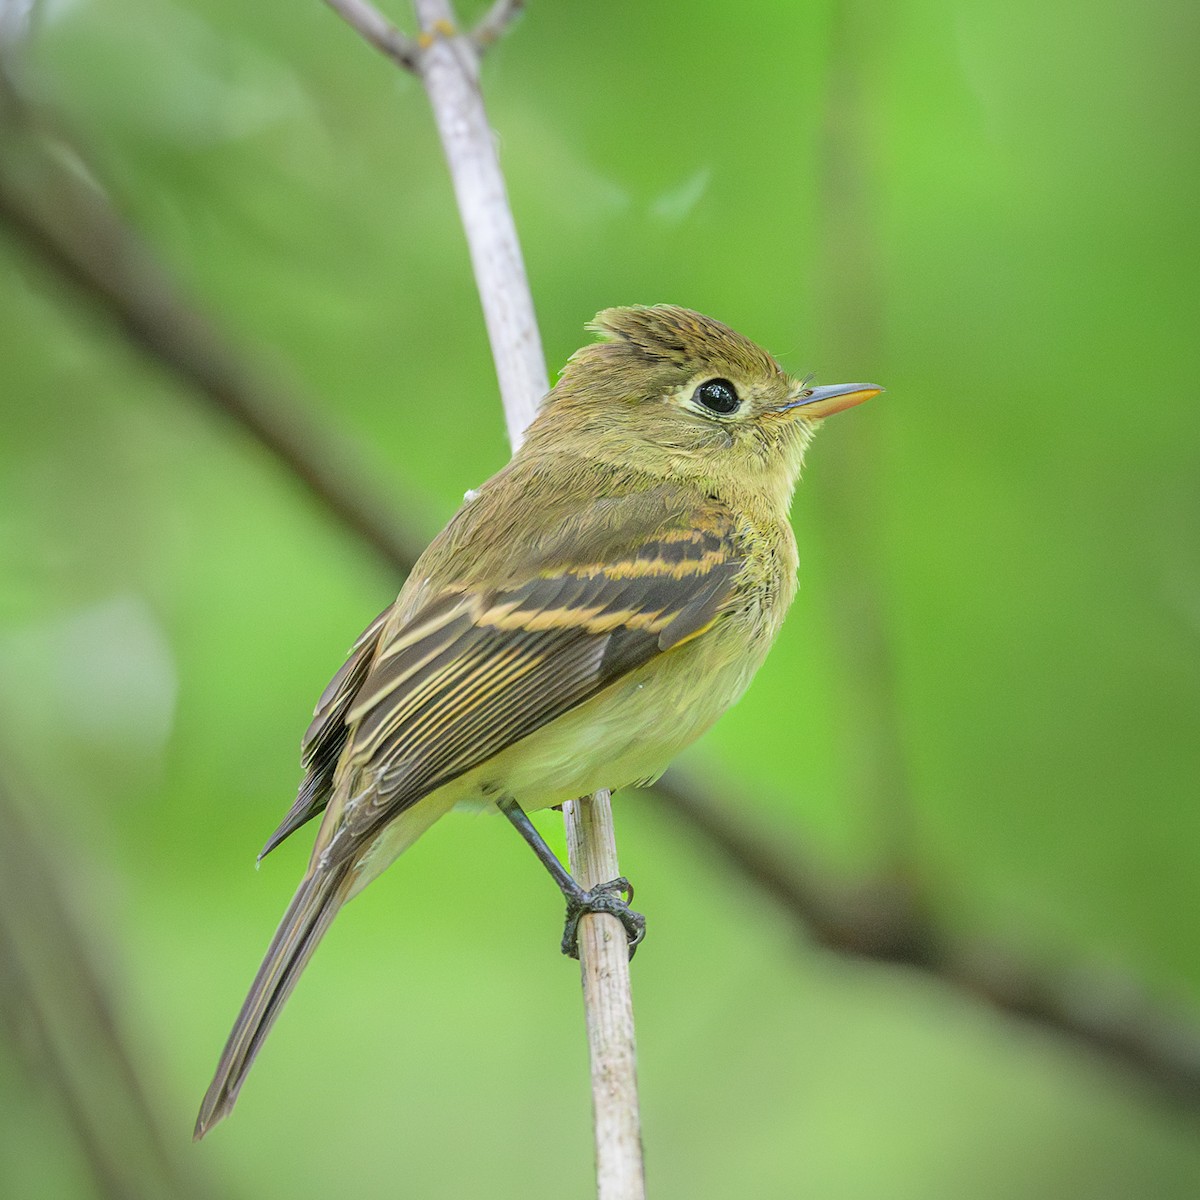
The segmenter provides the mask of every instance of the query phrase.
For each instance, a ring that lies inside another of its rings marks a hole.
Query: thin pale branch
[[[520,246],[478,80],[479,50],[471,39],[456,35],[457,19],[449,0],[413,0],[422,32],[421,75],[433,110],[456,195],[493,352],[510,439],[515,450],[548,387],[544,356]],[[600,1200],[640,1200],[645,1195],[636,1071],[636,1049],[626,939],[620,923],[609,914],[587,914],[580,925],[580,960],[591,1063],[598,1194]],[[588,887],[620,876],[609,795],[602,792],[563,805],[572,872]]]
[[[470,39],[456,34],[456,17],[448,0],[413,0],[423,33],[421,76],[433,110],[459,208],[496,367],[510,441],[515,450],[549,386],[539,330],[503,175],[479,86],[478,53]]]
[[[975,941],[951,940],[931,916],[888,887],[840,885],[799,849],[752,827],[755,799],[723,786],[719,796],[692,775],[673,768],[655,788],[674,815],[670,828],[687,831],[794,920],[798,934],[831,950],[867,962],[897,964],[1087,1049],[1179,1102],[1200,1110],[1200,1036],[1194,1019],[1164,1010],[1133,978],[1113,978],[1107,1004],[1080,1003],[1095,998],[1095,984],[1088,972],[1052,975],[1015,951],[982,950]],[[41,176],[41,186],[12,189],[5,169],[16,149],[11,125],[0,142],[0,221],[27,244],[51,273],[71,283],[148,357],[268,449],[284,472],[301,481],[334,518],[398,572],[406,573],[427,538],[403,526],[389,505],[365,505],[360,498],[361,467],[349,451],[330,456],[327,447],[338,440],[333,430],[304,431],[295,399],[243,362],[239,352],[194,311],[100,192],[89,192],[88,206],[65,205],[82,217],[75,232],[64,221],[47,219],[72,192],[57,190],[80,179],[74,172]],[[103,255],[92,254],[93,234],[107,247]],[[210,372],[203,359],[221,365]]]
[[[627,935],[618,921],[605,913],[581,921],[579,936],[581,972],[591,1065],[596,1154],[597,1190],[599,1200],[634,1200],[645,1195],[636,1064],[636,1044]],[[609,793],[603,790],[592,797],[564,804],[570,869],[582,886],[589,889],[619,876]]]
[[[382,13],[366,0],[325,0],[326,4],[336,12],[369,43],[402,68],[414,74],[419,74],[420,47],[417,41],[398,30]]]

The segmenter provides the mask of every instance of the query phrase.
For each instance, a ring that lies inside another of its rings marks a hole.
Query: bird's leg
[[[626,930],[630,959],[645,936],[645,917],[629,908],[633,898],[633,887],[626,878],[620,877],[585,891],[562,864],[538,832],[520,805],[510,797],[502,797],[496,804],[533,850],[560,888],[567,906],[562,948],[564,954],[574,958],[579,958],[578,929],[580,918],[587,912],[608,913],[616,917]]]

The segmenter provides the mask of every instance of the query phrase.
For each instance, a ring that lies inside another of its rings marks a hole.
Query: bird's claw
[[[637,947],[644,938],[646,926],[645,916],[628,908],[635,894],[632,884],[625,877],[619,877],[572,898],[568,896],[566,918],[562,942],[562,954],[579,959],[578,932],[580,918],[587,913],[607,913],[617,918],[625,929],[628,941],[629,959],[633,957]]]

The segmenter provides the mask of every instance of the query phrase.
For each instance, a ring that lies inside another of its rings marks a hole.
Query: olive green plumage
[[[262,1040],[335,912],[451,807],[513,798],[526,808],[545,807],[605,787],[613,789],[651,780],[740,696],[765,656],[794,595],[797,558],[787,510],[817,419],[879,391],[870,384],[812,390],[786,374],[764,350],[717,322],[682,308],[606,309],[592,325],[604,338],[572,356],[513,460],[473,494],[420,558],[394,604],[369,626],[321,698],[301,750],[306,773],[295,804],[262,853],[324,811],[308,870],[279,927],[232,1032],[197,1121],[197,1137],[228,1112]]]

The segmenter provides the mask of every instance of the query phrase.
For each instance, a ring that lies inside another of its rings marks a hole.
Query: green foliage
[[[1200,858],[1200,571],[1196,308],[1195,5],[1099,6],[923,0],[869,12],[834,3],[620,3],[533,4],[483,74],[553,370],[581,342],[583,323],[608,304],[668,301],[711,312],[823,381],[877,378],[888,394],[830,423],[816,443],[796,507],[803,589],[777,650],[749,695],[692,756],[743,780],[759,821],[864,874],[887,851],[878,809],[855,782],[865,736],[838,623],[850,564],[868,579],[888,640],[916,868],[942,922],[962,935],[1002,935],[1056,972],[1095,963],[1194,1009],[1200,996],[1194,913]],[[592,1170],[585,1051],[574,968],[557,958],[558,900],[509,828],[486,818],[448,819],[338,920],[260,1059],[235,1116],[198,1149],[183,1146],[224,1035],[304,861],[304,846],[288,845],[256,875],[252,858],[295,792],[297,741],[327,677],[398,584],[237,431],[211,417],[10,241],[0,239],[0,737],[48,805],[81,901],[106,936],[135,1043],[158,1082],[169,1136],[245,1195],[585,1196]],[[464,244],[424,94],[318,4],[113,1],[47,7],[25,74],[92,152],[103,185],[221,327],[306,396],[315,418],[349,438],[407,516],[433,530],[506,455],[503,423]],[[1124,1076],[919,980],[813,953],[770,906],[681,841],[644,794],[617,802],[622,859],[651,927],[634,969],[649,1180],[660,1197],[1192,1197],[1200,1164],[1194,1131]],[[51,1105],[31,1111],[7,1063],[1,1077],[0,1169],[16,1195],[87,1194],[66,1150],[46,1192],[58,1129]]]

